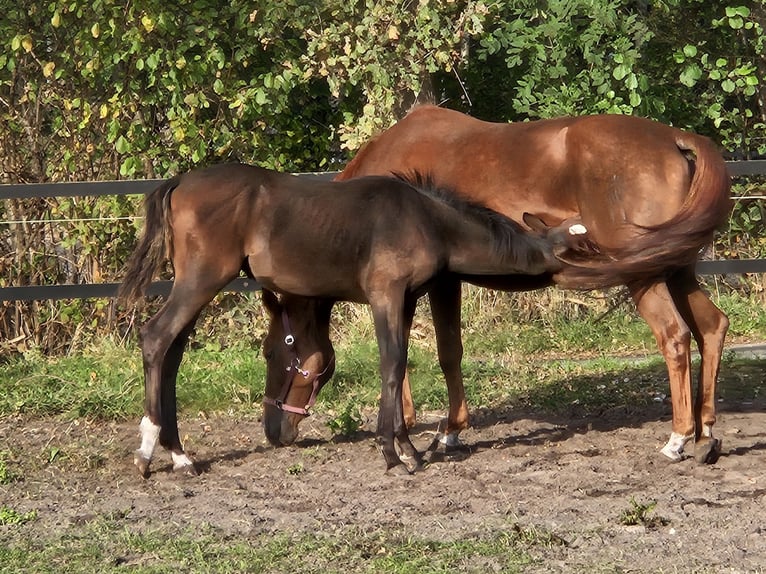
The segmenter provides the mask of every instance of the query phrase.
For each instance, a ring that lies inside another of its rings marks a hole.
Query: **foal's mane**
[[[519,223],[483,205],[465,198],[453,188],[437,185],[432,174],[414,171],[406,173],[396,172],[392,174],[398,179],[410,185],[418,192],[448,206],[458,212],[464,217],[472,220],[489,229],[493,238],[493,249],[496,254],[515,256],[518,245],[518,235],[529,234]]]

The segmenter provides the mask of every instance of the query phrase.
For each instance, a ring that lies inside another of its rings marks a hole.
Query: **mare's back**
[[[522,219],[524,212],[534,213],[552,224],[579,215],[592,232],[594,240],[608,244],[625,220],[642,225],[658,224],[668,220],[680,207],[688,193],[691,169],[687,160],[675,144],[678,137],[699,141],[703,138],[643,118],[610,115],[569,117],[509,124],[483,122],[454,111],[430,106],[418,108],[365,146],[349,164],[340,178],[379,173],[418,171],[432,174],[436,182],[518,221]]]

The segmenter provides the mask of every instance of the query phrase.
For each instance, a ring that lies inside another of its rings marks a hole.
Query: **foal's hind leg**
[[[174,470],[192,475],[198,475],[192,462],[184,452],[179,435],[177,417],[176,384],[177,375],[185,347],[199,314],[197,314],[184,328],[170,346],[166,354],[162,375],[161,394],[161,427],[159,435],[159,444],[171,452]]]
[[[689,329],[678,310],[665,282],[660,282],[647,285],[634,285],[629,287],[639,312],[651,329],[667,364],[672,405],[672,431],[670,439],[660,452],[674,461],[681,461],[685,444],[694,438],[694,420],[691,396],[691,352],[690,347],[691,335]]]
[[[461,314],[461,281],[455,278],[449,277],[441,280],[429,291],[429,299],[436,336],[439,363],[447,384],[449,400],[449,410],[446,427],[444,433],[439,433],[436,438],[441,447],[453,447],[459,444],[459,433],[469,427],[469,417],[465,394],[461,365],[463,353],[460,322]]]
[[[668,286],[679,311],[689,326],[699,348],[701,359],[698,387],[694,406],[695,424],[695,458],[701,463],[712,463],[717,460],[721,449],[721,441],[713,437],[712,428],[716,421],[715,392],[725,338],[729,324],[727,316],[714,304],[700,287],[692,266],[678,272],[668,282]]]
[[[140,424],[141,444],[134,457],[134,462],[143,476],[148,476],[150,463],[158,441],[170,450],[175,469],[193,472],[193,466],[183,450],[178,433],[176,414],[175,391],[176,377],[186,341],[200,311],[217,293],[218,287],[199,290],[182,285],[176,282],[167,301],[160,311],[141,328],[141,345],[144,365],[145,387],[145,414]]]

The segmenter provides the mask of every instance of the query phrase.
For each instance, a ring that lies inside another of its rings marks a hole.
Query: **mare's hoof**
[[[440,462],[457,459],[461,459],[469,452],[469,448],[462,444],[456,435],[445,435],[438,433],[433,440],[427,449],[426,454],[428,462]]]
[[[722,441],[711,437],[701,437],[695,444],[694,456],[696,461],[701,464],[714,464],[718,459],[720,455],[722,446]]]
[[[671,449],[666,446],[660,452],[666,457],[668,461],[672,463],[676,463],[682,461],[685,457],[683,451],[679,452]]]
[[[136,451],[134,455],[134,463],[143,478],[146,479],[150,476],[149,466],[150,464],[150,459],[145,458],[139,451]]]

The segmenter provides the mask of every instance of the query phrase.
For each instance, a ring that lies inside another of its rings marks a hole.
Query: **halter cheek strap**
[[[311,414],[309,410],[315,403],[317,395],[322,386],[320,380],[334,362],[335,357],[333,353],[324,370],[318,373],[314,374],[307,370],[301,369],[301,363],[299,358],[295,349],[295,339],[291,331],[289,320],[287,314],[283,309],[282,316],[282,321],[285,334],[284,342],[292,356],[290,364],[286,369],[286,377],[280,393],[276,400],[264,395],[263,403],[274,406],[280,410],[304,416],[308,416]],[[306,379],[311,381],[312,387],[312,391],[308,401],[304,408],[297,407],[284,403],[291,388],[295,374],[300,374]]]

